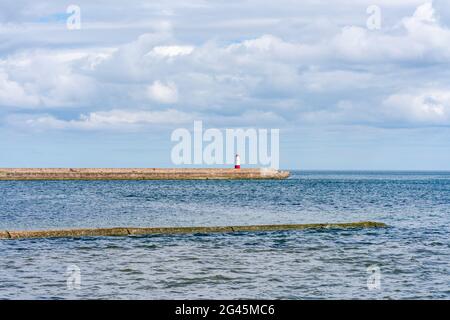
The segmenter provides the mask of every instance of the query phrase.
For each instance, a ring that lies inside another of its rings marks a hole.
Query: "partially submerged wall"
[[[73,237],[102,236],[121,236],[140,235],[163,234],[212,233],[252,232],[285,231],[292,230],[315,229],[336,229],[375,228],[387,227],[384,223],[365,221],[367,222],[339,223],[307,224],[271,225],[235,226],[201,227],[163,227],[141,228],[134,227],[124,228],[103,228],[81,229],[42,230],[34,231],[0,231],[0,239],[46,238],[63,237],[69,238]]]

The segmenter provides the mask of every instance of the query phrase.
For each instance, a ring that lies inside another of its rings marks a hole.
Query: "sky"
[[[269,1],[202,0],[138,1],[69,1],[1,0],[0,8],[0,167],[173,167],[171,160],[171,132],[179,127],[193,130],[193,120],[202,120],[204,128],[249,128],[280,129],[280,166],[287,169],[322,170],[450,170],[450,7],[447,0],[291,0]],[[79,29],[67,27],[67,21],[73,22],[74,12],[66,9],[75,4],[80,10]]]

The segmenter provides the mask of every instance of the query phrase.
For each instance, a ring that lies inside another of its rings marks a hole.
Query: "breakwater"
[[[100,236],[124,236],[141,235],[164,234],[184,234],[207,233],[221,233],[244,232],[285,231],[292,230],[315,229],[344,229],[367,228],[374,228],[387,227],[385,223],[365,221],[366,222],[340,223],[303,224],[267,225],[234,226],[200,227],[162,227],[140,228],[133,227],[125,228],[121,227],[117,228],[68,229],[54,230],[20,231],[0,231],[0,239],[14,239],[37,238],[64,238],[77,237]]]
[[[216,180],[239,179],[284,179],[289,176],[289,172],[280,170],[261,168],[230,169],[208,168],[0,168],[0,180]]]

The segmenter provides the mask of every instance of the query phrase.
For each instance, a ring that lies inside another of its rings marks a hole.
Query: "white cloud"
[[[165,84],[160,81],[156,81],[148,87],[148,94],[150,98],[158,102],[166,104],[172,104],[178,102],[178,91],[175,83],[171,82]]]
[[[28,93],[22,85],[15,81],[11,81],[6,73],[0,70],[0,106],[13,106],[20,105],[33,107],[39,104],[39,98]]]
[[[257,110],[246,111],[239,115],[228,115],[212,114],[200,116],[199,114],[182,112],[174,109],[160,110],[151,111],[147,110],[137,110],[115,109],[114,110],[93,112],[86,114],[81,114],[77,119],[64,119],[58,118],[50,114],[15,114],[8,116],[6,120],[9,125],[25,130],[35,130],[39,131],[50,130],[73,130],[82,131],[103,130],[112,131],[110,130],[127,131],[145,130],[167,126],[173,127],[183,125],[191,126],[194,120],[203,120],[206,126],[225,127],[245,127],[257,125],[268,127],[272,125],[279,127],[286,124],[286,120],[281,117],[274,112]]]
[[[114,116],[123,117],[122,122],[133,119],[130,114],[105,114],[96,111],[100,107],[115,111],[127,105],[132,113],[139,109],[156,117],[155,111],[146,109],[165,104],[188,114],[195,114],[205,119],[223,120],[252,118],[257,121],[266,122],[272,118],[275,124],[286,118],[293,123],[312,120],[326,123],[330,121],[376,123],[385,116],[385,101],[396,102],[396,92],[406,92],[413,81],[421,81],[431,88],[447,87],[449,80],[444,68],[432,71],[426,70],[437,64],[450,62],[450,31],[439,19],[432,4],[428,2],[412,10],[413,14],[405,18],[397,19],[397,25],[383,25],[382,30],[372,31],[364,27],[365,23],[338,28],[328,21],[325,34],[302,35],[302,31],[273,34],[266,34],[267,30],[254,29],[253,36],[231,41],[214,37],[210,30],[205,30],[204,38],[184,37],[182,42],[177,37],[181,29],[171,21],[161,22],[161,29],[136,36],[133,41],[118,42],[115,46],[81,49],[23,50],[0,59],[0,105],[10,108],[28,108],[48,113],[53,109],[75,108],[88,116],[74,120],[64,120],[52,116],[36,118],[29,125],[42,121],[55,127],[103,126],[115,126]],[[296,16],[291,19],[311,32],[323,30],[315,24],[304,27],[305,21]],[[416,0],[403,0],[394,4],[383,2],[386,7],[399,7],[417,4]],[[420,123],[426,124],[439,115],[438,108],[429,110],[429,120]],[[360,19],[363,23],[367,13],[363,7]],[[415,77],[404,77],[411,69]],[[268,19],[276,26],[280,19]],[[349,0],[341,0],[346,5],[352,5]],[[174,8],[173,17],[180,17]]]
[[[356,62],[367,62],[372,63],[376,61],[385,63],[414,62],[423,63],[450,62],[450,30],[439,23],[431,2],[427,2],[417,8],[412,16],[402,19],[401,23],[393,28],[387,28],[381,32],[368,30],[368,29],[356,26],[350,26],[343,28],[342,32],[334,37],[331,43],[337,54],[344,59]]]
[[[0,59],[0,106],[33,109],[72,107],[87,103],[97,93],[95,90],[95,81],[73,69],[72,63],[88,56],[86,52],[76,50],[72,51],[54,52],[46,50],[35,50],[9,56],[5,59]]]
[[[419,124],[442,125],[450,125],[450,91],[446,90],[426,89],[413,93],[399,93],[389,96],[383,103],[384,108],[383,110],[387,117],[396,121]]]
[[[190,54],[194,50],[194,46],[179,46],[174,45],[170,46],[157,46],[152,49],[147,55],[153,55],[165,57],[172,57],[186,55]]]
[[[21,128],[42,130],[49,129],[64,129],[87,130],[112,130],[116,129],[123,130],[143,128],[154,125],[177,125],[193,121],[193,116],[173,109],[158,111],[126,110],[115,109],[117,110],[93,112],[87,114],[83,114],[77,119],[66,120],[60,119],[48,114],[40,115],[16,115],[8,117],[8,122],[13,125]]]

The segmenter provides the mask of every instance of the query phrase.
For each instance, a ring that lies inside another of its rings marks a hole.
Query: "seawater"
[[[206,226],[260,224],[377,221],[387,223],[389,228],[348,230],[311,230],[280,232],[217,234],[161,235],[130,237],[97,237],[73,239],[44,239],[0,240],[0,299],[83,299],[88,298],[111,299],[256,299],[450,299],[450,173],[440,172],[311,172],[293,171],[289,180],[216,181],[0,181],[0,230],[18,230],[63,228],[133,226]],[[68,279],[73,275],[68,270],[73,264],[79,268],[80,289],[68,286]],[[378,269],[376,287],[370,286],[373,281],[372,268]]]

